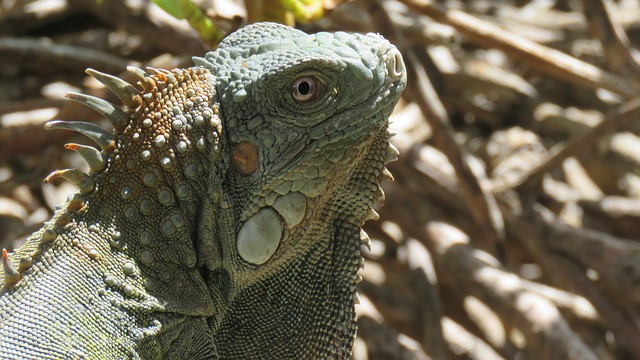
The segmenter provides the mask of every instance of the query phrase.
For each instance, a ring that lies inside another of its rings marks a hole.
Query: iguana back
[[[339,33],[309,35],[281,25],[264,23],[252,25],[231,35],[204,58],[195,58],[196,67],[171,71],[130,69],[138,77],[140,90],[112,76],[88,71],[122,98],[126,111],[97,98],[76,94],[69,96],[103,113],[114,125],[113,134],[85,122],[51,122],[47,128],[79,131],[96,141],[102,150],[74,144],[66,145],[89,161],[90,174],[69,170],[54,172],[50,178],[63,177],[79,185],[80,190],[11,257],[3,252],[4,278],[0,301],[0,342],[2,359],[87,358],[252,359],[349,358],[355,333],[354,295],[358,269],[361,265],[360,246],[367,238],[360,228],[364,220],[377,217],[371,206],[383,197],[379,184],[388,173],[384,167],[397,153],[388,143],[387,120],[405,84],[404,66],[397,50],[380,36]]]

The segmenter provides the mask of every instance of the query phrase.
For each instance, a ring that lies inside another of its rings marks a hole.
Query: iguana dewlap
[[[384,199],[379,183],[390,175],[384,166],[398,154],[388,142],[388,118],[405,85],[406,75],[401,55],[393,45],[375,34],[320,33],[312,35],[281,25],[260,22],[233,33],[203,58],[195,58],[196,67],[169,71],[129,69],[138,79],[138,88],[109,75],[88,69],[88,73],[119,95],[126,109],[87,95],[72,94],[68,96],[98,111],[114,123],[112,133],[89,123],[53,121],[46,128],[80,131],[97,143],[101,149],[75,144],[66,145],[87,160],[91,170],[87,175],[75,169],[56,171],[48,179],[63,177],[80,187],[43,227],[12,255],[3,252],[4,275],[0,279],[0,359],[349,359],[356,330],[354,306],[355,289],[362,260],[359,247],[369,240],[360,227],[366,219],[378,218],[371,206]]]

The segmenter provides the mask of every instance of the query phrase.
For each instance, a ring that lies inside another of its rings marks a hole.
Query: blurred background
[[[81,91],[118,103],[117,98],[83,72],[89,67],[133,81],[125,69],[128,65],[170,68],[192,66],[191,56],[202,56],[227,34],[253,21],[277,21],[311,32],[336,30],[381,33],[402,50],[409,72],[409,84],[391,120],[392,142],[400,151],[399,159],[388,166],[396,181],[385,182],[386,204],[379,209],[380,220],[365,223],[371,241],[360,285],[359,330],[354,359],[640,359],[640,122],[640,79],[640,0],[441,0],[245,0],[0,0],[0,246],[11,250],[21,245],[29,234],[37,230],[76,187],[66,182],[43,183],[43,178],[55,169],[87,167],[78,155],[62,147],[67,142],[88,142],[69,131],[45,132],[42,124],[51,119],[92,121],[111,129],[94,111],[63,99],[66,91]]]

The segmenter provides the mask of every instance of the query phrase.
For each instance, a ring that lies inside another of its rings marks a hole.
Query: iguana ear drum
[[[243,260],[256,265],[261,265],[271,258],[276,251],[281,241],[283,234],[283,225],[281,219],[273,209],[269,207],[265,207],[245,221],[238,233],[236,246],[238,253]]]
[[[231,152],[231,167],[241,175],[246,176],[254,174],[257,170],[259,159],[259,153],[256,145],[250,142],[245,141],[239,143],[234,146]]]

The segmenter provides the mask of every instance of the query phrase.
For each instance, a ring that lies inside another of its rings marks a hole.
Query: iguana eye
[[[303,76],[296,79],[292,82],[290,90],[294,100],[298,103],[303,104],[309,103],[315,100],[321,96],[324,90],[323,84],[321,83],[319,79],[313,76]]]

